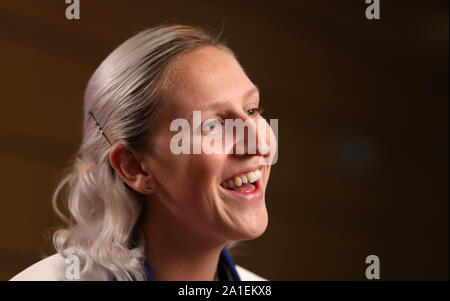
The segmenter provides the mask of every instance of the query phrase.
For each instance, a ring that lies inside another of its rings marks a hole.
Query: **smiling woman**
[[[268,218],[265,202],[265,191],[270,171],[270,164],[261,165],[262,152],[235,152],[235,148],[212,154],[174,154],[169,147],[175,133],[170,130],[171,122],[177,118],[190,119],[194,110],[200,111],[205,119],[221,121],[226,119],[264,121],[259,112],[259,94],[229,49],[216,38],[195,27],[172,25],[152,28],[139,33],[122,44],[105,59],[92,76],[86,89],[84,104],[83,140],[70,171],[57,188],[53,199],[56,212],[68,223],[67,228],[54,232],[54,243],[57,253],[37,263],[16,276],[12,280],[64,280],[76,278],[83,280],[263,280],[260,277],[233,263],[227,249],[232,242],[253,239],[263,234],[267,226]],[[275,136],[266,122],[264,130],[254,129],[261,145],[266,143]],[[62,194],[69,212],[68,216],[63,215],[56,204]],[[188,132],[190,143],[204,135],[202,131]]]

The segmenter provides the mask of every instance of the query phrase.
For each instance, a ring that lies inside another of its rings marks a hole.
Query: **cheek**
[[[156,150],[154,163],[155,163],[154,170],[158,170],[157,178],[165,187],[171,198],[179,198],[181,193],[184,199],[188,195],[198,198],[202,198],[202,194],[209,194],[205,197],[211,197],[210,193],[211,189],[220,179],[221,171],[227,157],[227,155],[218,155],[214,154],[208,155],[203,153],[199,154],[182,154],[176,155],[171,152],[170,147],[171,135],[161,135],[155,140]]]
[[[155,180],[158,182],[160,193],[162,193],[162,197],[172,200],[180,199],[180,195],[185,187],[192,185],[192,180],[191,173],[195,171],[190,170],[190,164],[191,156],[183,154],[176,155],[171,152],[170,147],[170,135],[160,135],[155,138],[154,145],[155,145],[153,153],[151,156],[151,163],[152,161],[151,169],[154,173]]]
[[[188,169],[189,169],[186,174],[204,184],[208,183],[215,184],[220,180],[220,174],[221,170],[227,156],[219,155],[213,155],[199,154],[197,155],[187,155],[191,157]]]

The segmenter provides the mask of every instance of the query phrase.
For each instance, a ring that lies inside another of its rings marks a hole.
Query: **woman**
[[[13,278],[15,280],[262,280],[262,278],[239,266],[235,266],[226,249],[234,242],[256,238],[265,231],[268,220],[264,195],[270,171],[270,165],[261,165],[261,158],[268,158],[261,151],[238,153],[234,144],[229,151],[210,154],[202,153],[173,153],[173,140],[176,134],[192,147],[195,140],[224,130],[221,126],[225,119],[264,121],[259,112],[259,96],[257,88],[248,78],[231,51],[216,38],[195,27],[177,25],[165,26],[145,30],[126,41],[110,54],[92,75],[85,92],[84,109],[83,141],[70,171],[57,188],[53,197],[54,210],[68,223],[68,228],[56,231],[53,238],[57,253],[35,264]],[[193,111],[201,113],[202,128],[198,131],[178,132],[173,130],[172,121],[186,119],[193,128]],[[66,187],[65,199],[70,217],[66,218],[56,207],[57,198]],[[265,121],[267,138],[261,138],[262,131],[254,129],[260,142],[268,144],[274,135]],[[79,274],[74,263],[81,265]]]

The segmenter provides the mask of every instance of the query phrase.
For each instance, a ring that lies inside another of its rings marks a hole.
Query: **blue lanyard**
[[[222,261],[227,269],[231,272],[233,282],[234,281],[241,281],[241,279],[236,269],[235,264],[227,250],[224,247],[221,252],[219,261]],[[155,281],[155,280],[147,263],[145,261],[144,263],[144,267],[148,281]]]

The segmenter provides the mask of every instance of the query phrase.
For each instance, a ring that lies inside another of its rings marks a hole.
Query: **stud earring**
[[[146,194],[148,194],[152,193],[153,189],[151,186],[147,186],[145,189]]]

